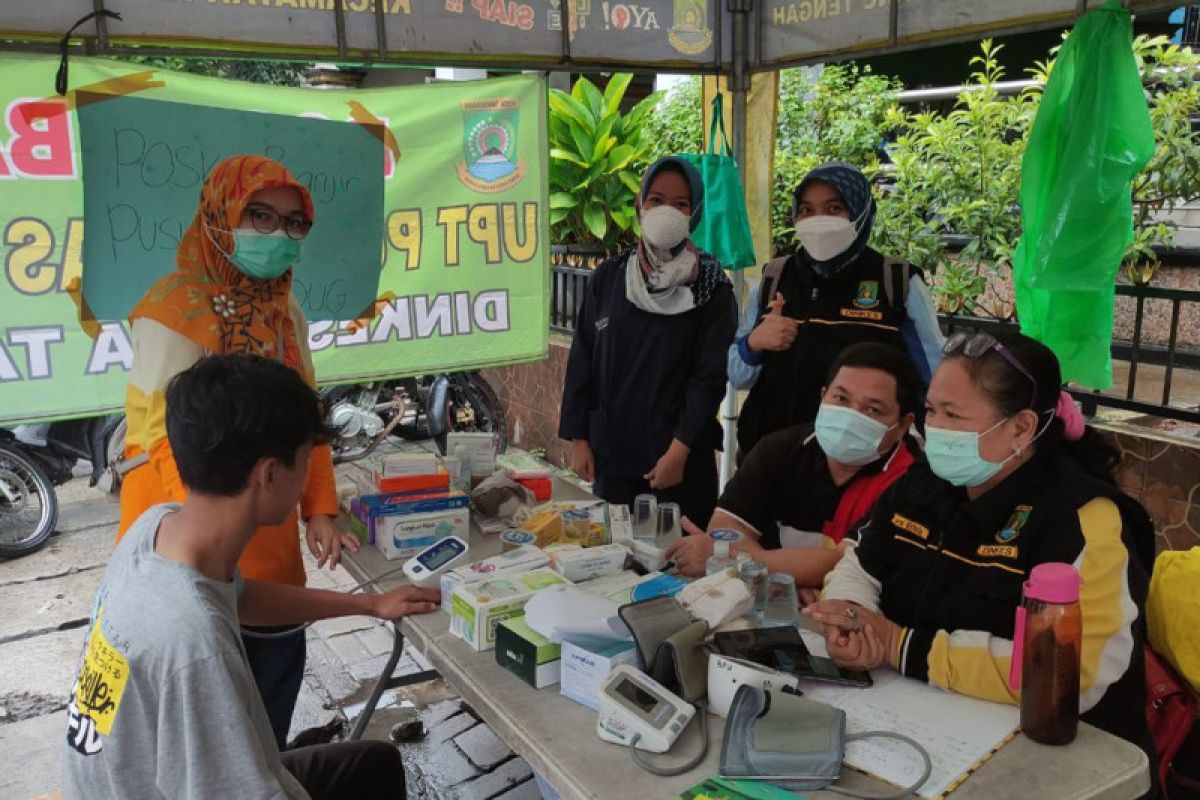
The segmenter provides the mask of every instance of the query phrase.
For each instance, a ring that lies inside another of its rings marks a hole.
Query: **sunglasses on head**
[[[1038,383],[1034,377],[1009,350],[992,335],[987,333],[958,332],[948,338],[942,350],[944,355],[953,355],[960,354],[968,359],[975,360],[990,352],[995,352],[1031,383],[1033,391],[1029,407],[1033,408],[1038,392]]]

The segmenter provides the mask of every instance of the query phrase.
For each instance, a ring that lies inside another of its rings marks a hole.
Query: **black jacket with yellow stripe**
[[[903,674],[950,690],[991,701],[1017,703],[1020,697],[1008,687],[1015,614],[1024,582],[1034,566],[1047,562],[1072,563],[1081,573],[1082,650],[1081,719],[1139,745],[1147,743],[1143,665],[1144,611],[1148,580],[1142,561],[1152,553],[1153,529],[1145,510],[1116,488],[1094,478],[1059,450],[1036,455],[998,486],[972,502],[963,491],[934,476],[926,464],[917,464],[885,494],[858,533],[858,542],[827,580],[825,597],[853,601],[879,611],[904,629],[895,656]]]

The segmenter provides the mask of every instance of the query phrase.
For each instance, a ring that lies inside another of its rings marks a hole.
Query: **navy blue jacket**
[[[626,299],[625,274],[629,253],[606,260],[596,269],[578,317],[566,373],[559,428],[561,439],[587,439],[595,455],[597,475],[615,478],[639,478],[651,470],[675,437],[695,451],[720,449],[722,437],[717,415],[726,387],[726,356],[737,326],[737,307],[730,284],[720,282],[706,304],[677,315],[650,314],[636,307]]]

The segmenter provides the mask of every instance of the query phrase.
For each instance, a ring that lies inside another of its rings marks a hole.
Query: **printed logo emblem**
[[[878,295],[879,289],[879,285],[878,281],[861,281],[859,285],[857,295],[853,302],[856,307],[864,309],[874,308],[879,302]]]
[[[688,55],[697,55],[705,51],[712,43],[713,35],[708,26],[708,3],[703,0],[674,0],[674,23],[667,36],[671,46],[679,52]]]
[[[1027,522],[1032,511],[1032,507],[1025,505],[1018,505],[1006,524],[1005,528],[998,532],[995,537],[996,541],[1001,544],[1008,544],[1015,540],[1020,534],[1022,529]]]
[[[609,317],[605,316],[597,319],[595,323],[595,327],[598,332],[604,330],[608,327],[609,323]]]
[[[94,755],[102,750],[101,735],[110,735],[128,678],[128,663],[123,654],[109,643],[102,631],[101,615],[97,614],[88,638],[68,707],[68,743],[82,755]]]
[[[464,101],[461,105],[464,117],[463,160],[458,166],[458,176],[462,183],[477,192],[494,193],[506,190],[518,184],[526,175],[526,163],[518,160],[517,132],[519,112],[518,101],[512,97],[482,100]]]

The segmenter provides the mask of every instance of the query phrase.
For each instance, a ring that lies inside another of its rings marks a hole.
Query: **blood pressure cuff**
[[[840,709],[788,693],[767,691],[749,684],[741,684],[734,696],[727,718],[719,769],[720,778],[763,779],[788,790],[798,791],[825,790],[867,800],[900,800],[908,797],[925,784],[932,771],[932,763],[927,750],[918,742],[904,735],[885,731],[870,731],[847,735],[845,713]],[[868,738],[883,738],[901,742],[913,748],[921,757],[924,772],[913,784],[897,792],[874,794],[833,785],[840,773],[846,742]]]
[[[845,740],[845,714],[842,710],[795,695],[768,691],[744,683],[737,690],[728,714],[718,774],[724,778],[769,778],[771,783],[790,790],[818,790],[826,787],[839,777],[844,754]]]
[[[707,694],[708,648],[704,641],[709,627],[703,620],[696,620],[673,598],[660,597],[649,600],[625,605],[618,610],[618,614],[631,632],[637,645],[640,668],[669,690],[690,702],[696,702]]]

